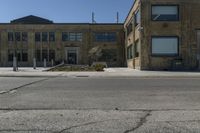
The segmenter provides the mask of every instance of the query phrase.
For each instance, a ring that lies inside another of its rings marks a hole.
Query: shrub
[[[96,72],[97,71],[104,71],[104,69],[106,66],[102,64],[97,64],[93,66]]]

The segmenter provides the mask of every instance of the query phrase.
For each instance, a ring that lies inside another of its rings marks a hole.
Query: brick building
[[[174,69],[185,69],[194,70],[200,68],[200,4],[200,0],[136,0],[131,9],[125,21],[124,27],[125,29],[125,43],[127,62],[128,67],[139,69],[163,70]]]
[[[43,66],[44,59],[50,67],[52,59],[56,65],[64,61],[68,64],[73,64],[86,65],[91,64],[94,60],[88,56],[89,51],[93,48],[98,46],[102,48],[101,55],[96,61],[100,61],[107,62],[108,66],[123,66],[125,57],[124,56],[124,37],[123,24],[108,24],[110,23],[102,24],[76,23],[55,23],[49,20],[31,15],[26,17],[14,20],[9,23],[1,23],[0,26],[0,66],[13,66],[13,57],[16,56],[18,61],[18,66],[33,66],[33,59],[36,58],[37,66]]]

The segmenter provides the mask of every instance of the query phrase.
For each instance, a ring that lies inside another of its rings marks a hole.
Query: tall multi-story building
[[[75,64],[86,65],[90,64],[95,61],[99,61],[106,62],[110,66],[122,66],[124,63],[124,37],[123,24],[107,23],[96,24],[84,23],[55,23],[52,21],[42,18],[34,16],[29,16],[14,20],[9,23],[1,23],[0,26],[0,66],[13,66],[13,57],[16,56],[18,61],[18,66],[33,66],[33,60],[35,57],[38,66],[43,66],[45,59],[48,65],[51,65],[52,60],[56,65],[64,61],[68,64]],[[101,56],[99,56],[97,60],[95,60],[89,56],[89,51],[95,47],[101,47]]]
[[[196,69],[200,68],[200,4],[200,0],[136,0],[132,7],[125,21],[124,27],[125,29],[125,47],[126,51],[127,63],[128,67],[139,69],[163,70],[174,69]]]

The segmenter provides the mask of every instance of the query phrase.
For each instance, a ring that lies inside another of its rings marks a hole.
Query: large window
[[[131,45],[127,47],[127,59],[132,59],[133,57],[133,45]]]
[[[41,40],[41,36],[40,32],[36,32],[35,35],[35,40],[36,42],[40,42]]]
[[[8,61],[11,62],[13,61],[14,51],[15,50],[8,50]]]
[[[16,54],[17,60],[17,61],[21,62],[19,61],[26,62],[28,61],[28,52],[25,48],[24,50],[8,50],[8,61],[11,62],[13,61],[14,52]]]
[[[129,35],[133,30],[133,26],[132,22],[130,22],[127,27],[127,35]]]
[[[48,60],[48,50],[42,50],[42,60],[43,62],[45,58],[47,62]]]
[[[26,32],[22,32],[22,40],[23,42],[27,42],[28,40],[28,33]]]
[[[95,41],[98,42],[115,42],[116,40],[116,33],[95,33]]]
[[[41,50],[37,50],[35,51],[36,55],[36,61],[40,62],[41,60]]]
[[[70,35],[69,40],[72,41],[76,41],[76,33],[73,33],[73,32],[68,35]]]
[[[81,43],[82,39],[82,33],[76,33],[76,41],[80,41]]]
[[[42,32],[42,42],[47,42],[48,40],[48,33],[46,32]]]
[[[134,51],[135,56],[133,57],[139,57],[140,53],[140,43],[138,39],[135,44],[135,49],[134,47],[135,53]]]
[[[15,41],[20,41],[21,39],[21,37],[20,32],[15,32]]]
[[[14,39],[13,32],[8,32],[8,41],[14,41]]]
[[[69,36],[68,32],[63,32],[62,35],[62,41],[68,41],[69,40]]]
[[[174,56],[178,55],[179,43],[179,38],[177,37],[152,37],[152,55],[165,56]]]
[[[28,51],[26,50],[22,50],[22,60],[23,62],[27,62],[28,60]]]
[[[167,6],[163,5],[161,5],[163,6],[153,5],[152,8],[152,20],[155,21],[178,21],[179,19],[179,7],[177,5],[169,6],[165,5]]]
[[[55,50],[49,50],[49,61],[53,60],[54,62],[55,60]]]
[[[135,26],[139,25],[141,20],[141,16],[140,11],[139,9],[135,14]]]
[[[55,40],[55,33],[53,32],[49,32],[49,40],[50,42],[54,42]]]

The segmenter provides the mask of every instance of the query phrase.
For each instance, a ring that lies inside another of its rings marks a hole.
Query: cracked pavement
[[[0,78],[0,89],[7,92],[0,94],[0,133],[82,133],[158,133],[200,133],[200,79],[196,78],[137,78],[127,78],[117,77],[113,78],[99,77],[75,77],[57,76],[59,77],[49,78],[13,77]]]

